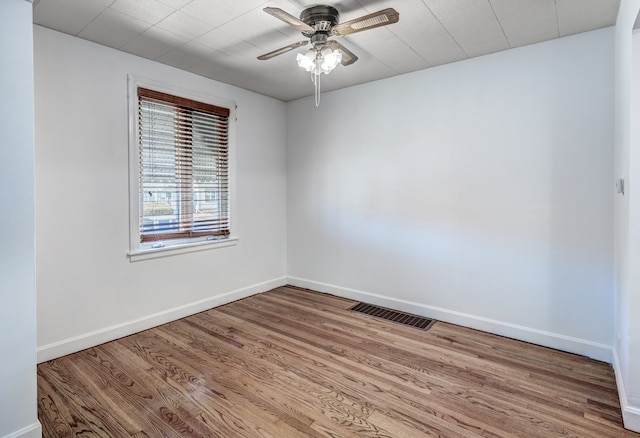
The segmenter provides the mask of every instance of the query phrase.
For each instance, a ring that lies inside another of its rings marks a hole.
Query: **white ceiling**
[[[309,74],[296,65],[296,53],[306,51],[307,46],[266,61],[256,60],[257,56],[305,38],[296,30],[261,10],[267,6],[278,7],[297,17],[306,6],[317,4],[318,0],[37,0],[34,6],[34,23],[204,76],[286,101],[314,94]],[[538,42],[614,25],[621,0],[327,0],[341,12],[340,23],[389,7],[396,9],[401,16],[398,23],[339,38],[340,42],[360,58],[355,64],[345,67],[340,65],[329,75],[322,78],[322,91],[333,90]]]

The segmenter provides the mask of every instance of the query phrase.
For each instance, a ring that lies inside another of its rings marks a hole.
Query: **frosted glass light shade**
[[[298,53],[296,59],[299,66],[309,72],[315,71],[316,65],[316,54],[315,50],[311,49],[304,54]]]
[[[323,73],[327,74],[333,70],[341,61],[342,56],[342,52],[338,50],[331,50],[330,48],[326,48],[321,51],[321,57],[322,61],[320,65],[320,69]]]
[[[326,47],[322,49],[313,48],[304,53],[298,53],[296,59],[299,66],[309,72],[314,72],[317,74],[323,73],[328,74],[341,62],[342,56],[342,52],[338,50],[333,50]]]

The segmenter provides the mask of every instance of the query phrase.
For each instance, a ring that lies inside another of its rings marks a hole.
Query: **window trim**
[[[230,246],[237,244],[238,238],[235,232],[237,223],[235,218],[236,192],[235,170],[236,154],[235,142],[236,138],[236,103],[199,92],[178,87],[139,76],[127,75],[128,93],[129,185],[129,250],[127,254],[131,262],[142,260]],[[208,236],[188,238],[169,239],[162,241],[160,246],[157,242],[140,242],[139,215],[140,211],[139,198],[139,137],[137,120],[138,116],[138,87],[145,88],[187,99],[227,108],[230,110],[228,122],[228,156],[230,219],[230,235],[217,237]]]

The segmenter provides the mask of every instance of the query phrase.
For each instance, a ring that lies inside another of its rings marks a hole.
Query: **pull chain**
[[[320,99],[320,79],[321,75],[319,72],[316,72],[312,73],[312,81],[314,82],[315,96],[315,101],[316,107],[319,107]]]

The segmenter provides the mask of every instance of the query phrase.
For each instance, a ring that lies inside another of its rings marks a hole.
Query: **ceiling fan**
[[[312,74],[312,79],[315,85],[316,106],[319,106],[320,82],[321,73],[328,74],[340,63],[345,66],[350,65],[357,61],[358,57],[337,41],[327,39],[333,36],[339,37],[399,22],[399,14],[394,8],[388,8],[339,24],[339,13],[336,8],[326,5],[314,5],[303,10],[299,19],[279,8],[267,7],[262,10],[279,19],[300,31],[308,40],[299,41],[257,57],[261,60],[267,60],[311,43],[313,47],[304,54],[298,53],[297,58],[298,65]]]

